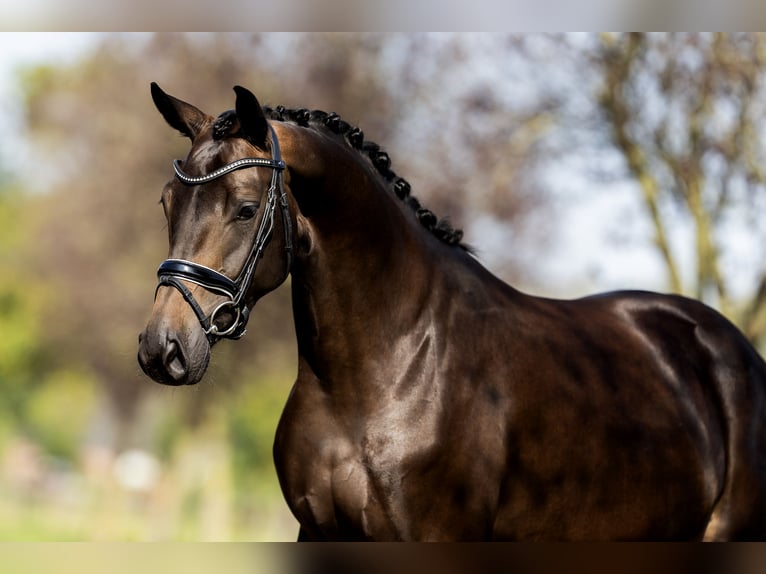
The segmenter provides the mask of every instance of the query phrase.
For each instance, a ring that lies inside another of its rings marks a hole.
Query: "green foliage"
[[[22,69],[19,73],[18,80],[23,93],[26,94],[27,108],[29,108],[30,104],[40,97],[46,92],[53,90],[59,89],[59,85],[57,81],[57,69],[52,65],[41,64]]]
[[[0,387],[6,400],[18,394],[20,386],[32,383],[34,371],[39,371],[42,350],[38,345],[41,327],[40,314],[42,299],[41,289],[32,284],[23,284],[12,270],[3,269],[0,278],[0,333]],[[11,406],[20,406],[15,401]]]
[[[41,280],[28,265],[34,236],[34,216],[38,202],[36,198],[6,189],[0,195],[0,334],[0,412],[8,428],[0,436],[21,432],[36,440],[48,454],[73,460],[94,402],[95,387],[93,379],[80,373],[72,363],[62,370],[53,370],[51,358],[56,351],[47,347],[44,334],[46,330],[46,312],[55,300],[50,285]]]
[[[71,461],[75,461],[96,403],[96,383],[92,377],[75,370],[54,371],[47,376],[29,401],[26,423],[30,434],[48,454]]]
[[[236,488],[245,490],[254,489],[266,478],[273,476],[274,470],[272,451],[275,433],[282,410],[287,398],[288,387],[285,383],[285,378],[267,378],[243,387],[237,393],[227,417],[228,435],[232,449],[233,476]]]
[[[27,247],[32,239],[29,211],[32,201],[14,190],[0,189],[0,335],[0,412],[18,424],[23,422],[27,404],[40,384],[40,378],[45,371],[47,353],[42,342],[41,334],[44,328],[43,310],[49,295],[47,287],[37,280],[27,267],[22,265],[28,253]]]
[[[181,437],[183,435],[184,429],[182,414],[177,408],[170,410],[166,410],[158,425],[153,441],[154,453],[162,463],[168,463],[172,461],[173,455]]]

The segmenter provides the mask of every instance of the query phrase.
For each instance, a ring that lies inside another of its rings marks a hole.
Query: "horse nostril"
[[[179,381],[185,378],[187,374],[186,361],[182,351],[177,342],[173,340],[169,340],[163,350],[163,363],[168,374],[177,381]]]

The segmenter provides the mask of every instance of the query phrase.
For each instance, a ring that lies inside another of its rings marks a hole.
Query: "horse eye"
[[[253,218],[257,212],[258,205],[252,204],[248,204],[241,207],[237,215],[237,219],[242,220],[247,220]]]

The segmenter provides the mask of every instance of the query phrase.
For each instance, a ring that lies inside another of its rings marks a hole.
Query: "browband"
[[[177,159],[173,161],[173,167],[176,175],[180,181],[188,185],[195,185],[208,183],[226,174],[239,169],[256,166],[261,167],[267,167],[279,170],[285,169],[285,163],[281,160],[262,158],[241,158],[218,169],[208,174],[201,176],[191,176],[185,173],[181,168],[181,160]]]

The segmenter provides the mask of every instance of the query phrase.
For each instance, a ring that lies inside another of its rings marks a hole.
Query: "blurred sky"
[[[0,94],[4,103],[8,97],[14,97],[13,78],[15,71],[21,67],[29,64],[46,62],[53,63],[71,61],[79,56],[98,41],[100,33],[77,33],[55,32],[44,33],[0,32]]]
[[[98,42],[100,34],[94,33],[85,34],[71,33],[36,33],[0,32],[0,133],[5,134],[0,140],[0,167],[26,159],[28,151],[20,142],[19,136],[21,132],[22,118],[20,113],[21,103],[21,95],[16,77],[21,69],[27,66],[44,63],[61,64],[75,60]]]
[[[586,184],[577,182],[577,174],[563,171],[552,177],[551,186],[554,200],[559,206],[556,221],[540,221],[539,225],[552,234],[551,246],[543,258],[529,262],[536,267],[535,276],[542,278],[543,283],[533,285],[537,293],[558,296],[580,296],[596,291],[629,288],[660,290],[664,288],[664,271],[659,258],[649,246],[650,230],[637,193],[628,185],[614,186],[608,194],[590,193],[585,189],[572,193]],[[5,136],[0,141],[0,165],[30,161],[29,150],[18,144],[21,125],[19,93],[14,85],[14,77],[20,67],[41,63],[55,64],[68,62],[80,57],[99,43],[102,33],[0,33],[0,129]],[[502,250],[508,250],[508,235],[488,222],[481,222],[469,230],[466,240],[477,247],[480,258],[490,269],[500,261]],[[688,238],[691,230],[680,224],[675,227],[672,239],[680,252],[682,260],[691,261],[691,253],[683,247],[692,243]],[[744,276],[739,285],[734,285],[734,292],[751,290],[750,278]],[[734,233],[731,241],[747,242],[748,237],[739,237]],[[139,41],[147,36],[137,34],[134,41]],[[682,268],[690,269],[688,262]]]

